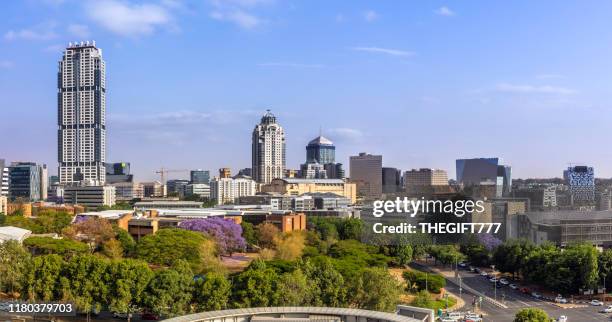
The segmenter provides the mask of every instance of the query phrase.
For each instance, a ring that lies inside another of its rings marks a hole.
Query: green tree
[[[246,241],[249,245],[256,245],[257,243],[257,238],[255,229],[253,225],[253,224],[244,221],[240,224],[242,228],[242,236]]]
[[[136,249],[136,243],[132,236],[125,230],[120,228],[116,226],[112,226],[115,233],[115,239],[119,241],[123,250],[123,257],[129,257],[133,255]]]
[[[346,303],[347,291],[344,277],[335,268],[331,261],[328,257],[318,257],[312,260],[308,260],[302,264],[302,270],[313,287],[313,293],[312,300],[309,301],[315,306],[342,307]]]
[[[548,322],[552,321],[548,315],[544,310],[537,308],[527,308],[519,310],[515,316],[514,322]]]
[[[305,306],[310,305],[310,302],[313,298],[314,294],[310,282],[307,277],[299,267],[291,272],[287,272],[281,275],[278,282],[278,292],[283,295],[279,298],[277,305],[282,306]]]
[[[127,259],[113,261],[110,263],[106,277],[106,282],[110,287],[108,293],[108,306],[110,310],[117,312],[131,312],[131,308],[141,304],[145,289],[152,278],[154,274],[145,262],[139,260]]]
[[[36,219],[33,219],[40,228],[42,233],[61,233],[63,229],[69,226],[72,222],[73,216],[68,213],[64,211],[47,210],[43,210],[36,215]]]
[[[161,229],[156,234],[144,236],[138,243],[136,253],[138,258],[154,264],[171,266],[180,259],[185,260],[189,263],[194,271],[198,272],[202,269],[203,259],[202,248],[206,239],[202,233],[181,229]]]
[[[114,259],[118,259],[123,257],[124,251],[122,247],[120,242],[116,239],[115,240],[114,238],[107,241],[105,241],[102,245],[102,254],[103,254],[109,258]]]
[[[49,237],[30,237],[25,240],[23,244],[35,254],[56,254],[67,258],[77,254],[81,254],[88,253],[90,249],[87,244],[81,242],[68,239],[56,239]]]
[[[194,293],[193,297],[199,311],[208,311],[226,309],[228,308],[228,302],[231,295],[231,284],[227,278],[222,274],[212,272],[205,275],[205,277],[196,281],[194,289]]]
[[[402,276],[411,290],[414,288],[419,291],[427,289],[428,291],[436,294],[440,293],[442,288],[446,286],[446,282],[445,278],[439,275],[432,273],[428,273],[415,270],[410,270],[404,272]]]
[[[599,254],[598,259],[599,277],[603,282],[604,280],[606,285],[604,286],[608,291],[607,285],[612,285],[612,249],[607,249]]]
[[[189,312],[193,289],[193,274],[189,268],[189,264],[183,261],[178,261],[174,268],[160,270],[156,272],[154,277],[150,281],[143,296],[143,304],[153,312],[159,315],[170,316],[183,315]]]
[[[0,244],[0,292],[12,293],[21,289],[23,277],[31,259],[29,252],[16,241],[10,240]]]
[[[362,219],[352,218],[348,218],[346,219],[340,219],[337,225],[337,230],[341,239],[349,239],[360,240],[364,229],[364,225]]]
[[[62,269],[60,281],[62,292],[62,300],[74,301],[75,305],[80,311],[89,313],[94,312],[99,312],[103,305],[107,304],[108,298],[109,284],[107,283],[106,276],[109,263],[105,259],[92,255],[79,255],[73,257],[65,263]]]
[[[25,271],[24,285],[25,296],[28,300],[37,301],[51,301],[59,298],[59,284],[61,273],[64,263],[63,259],[58,255],[52,254],[35,257],[30,261],[29,261]]]
[[[353,303],[359,308],[371,310],[391,312],[395,310],[398,302],[401,291],[401,287],[395,278],[389,274],[387,270],[383,268],[366,268],[361,273],[361,275],[357,281],[353,293]]]
[[[233,279],[232,292],[234,306],[242,308],[249,307],[260,307],[271,306],[278,301],[279,295],[277,288],[278,275],[274,270],[266,266],[265,262],[260,260],[254,260],[246,270],[240,273]]]

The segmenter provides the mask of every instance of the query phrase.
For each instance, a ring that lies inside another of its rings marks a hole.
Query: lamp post
[[[493,277],[495,281],[494,286],[493,284],[494,288],[494,296],[496,302],[497,300],[496,294],[497,286],[497,281],[495,271],[495,265],[491,265],[491,267],[493,270]]]

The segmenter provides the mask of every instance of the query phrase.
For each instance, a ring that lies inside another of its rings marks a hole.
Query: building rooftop
[[[132,210],[107,210],[103,211],[87,212],[78,214],[78,216],[93,216],[101,218],[110,219],[117,219],[125,215],[125,214],[129,214],[135,212]]]
[[[320,135],[320,136],[317,137],[309,142],[308,145],[333,145],[333,142],[330,140]]]
[[[536,223],[548,225],[570,224],[591,223],[595,221],[612,221],[612,210],[602,211],[589,211],[567,210],[556,210],[558,211],[534,212],[529,212],[525,214],[532,223]]]
[[[0,227],[0,243],[11,240],[15,240],[21,243],[22,241],[30,236],[32,232],[30,230],[24,229],[18,227],[10,226],[6,226],[4,227]]]
[[[288,183],[295,184],[306,184],[310,183],[321,184],[341,184],[346,183],[341,179],[314,179],[294,178],[283,178],[279,180],[283,180]]]

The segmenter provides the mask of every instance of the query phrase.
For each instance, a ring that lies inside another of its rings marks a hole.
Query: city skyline
[[[532,3],[518,2],[509,7],[490,4],[453,4],[441,2],[402,4],[400,10],[375,2],[363,2],[350,7],[332,3],[323,10],[315,4],[257,0],[196,2],[163,1],[144,4],[133,1],[112,1],[67,5],[72,1],[11,2],[0,15],[0,94],[4,99],[0,132],[4,138],[1,157],[9,161],[31,161],[48,164],[52,174],[56,173],[56,63],[69,41],[96,40],[108,64],[108,162],[130,162],[138,181],[156,180],[159,167],[214,170],[227,166],[237,170],[250,165],[250,132],[267,107],[272,110],[287,133],[287,167],[296,170],[303,161],[304,146],[323,128],[323,134],[337,145],[337,161],[348,166],[348,157],[363,152],[383,155],[383,165],[404,170],[423,167],[444,169],[454,179],[454,161],[461,158],[500,157],[513,168],[513,177],[560,177],[569,162],[593,165],[597,177],[612,177],[612,155],[605,150],[608,124],[612,121],[605,97],[610,48],[600,43],[612,35],[601,29],[609,3],[601,2],[581,5],[579,10],[590,13],[588,21],[574,16],[573,3],[561,8],[553,2]],[[109,14],[129,13],[133,19],[108,19]],[[311,34],[322,36],[315,42],[291,35]],[[467,48],[461,44],[476,34],[481,40]],[[512,18],[529,8],[518,26]],[[548,26],[538,26],[540,15],[547,15]],[[516,62],[511,68],[499,63],[500,59]],[[236,12],[246,13],[256,20],[236,17]],[[186,52],[195,53],[199,60],[188,61]],[[494,21],[492,31],[479,30]],[[433,40],[419,34],[434,35]],[[26,11],[29,18],[18,17]]]

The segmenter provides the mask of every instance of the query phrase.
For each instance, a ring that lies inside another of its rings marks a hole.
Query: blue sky
[[[338,161],[348,165],[348,156],[364,151],[383,155],[384,165],[405,169],[421,167],[446,168],[453,177],[455,158],[498,156],[513,167],[514,177],[558,177],[569,162],[594,165],[597,177],[612,177],[612,120],[610,92],[612,81],[612,1],[289,1],[277,0],[119,1],[26,0],[1,2],[0,16],[0,159],[41,161],[56,169],[56,70],[61,51],[69,41],[96,40],[107,62],[108,98],[108,161],[130,161],[138,180],[155,179],[154,170],[162,166],[178,169],[231,167],[235,170],[250,166],[250,133],[267,107],[275,113],[287,132],[288,167],[297,168],[305,159],[305,144],[322,130],[336,144]]]

